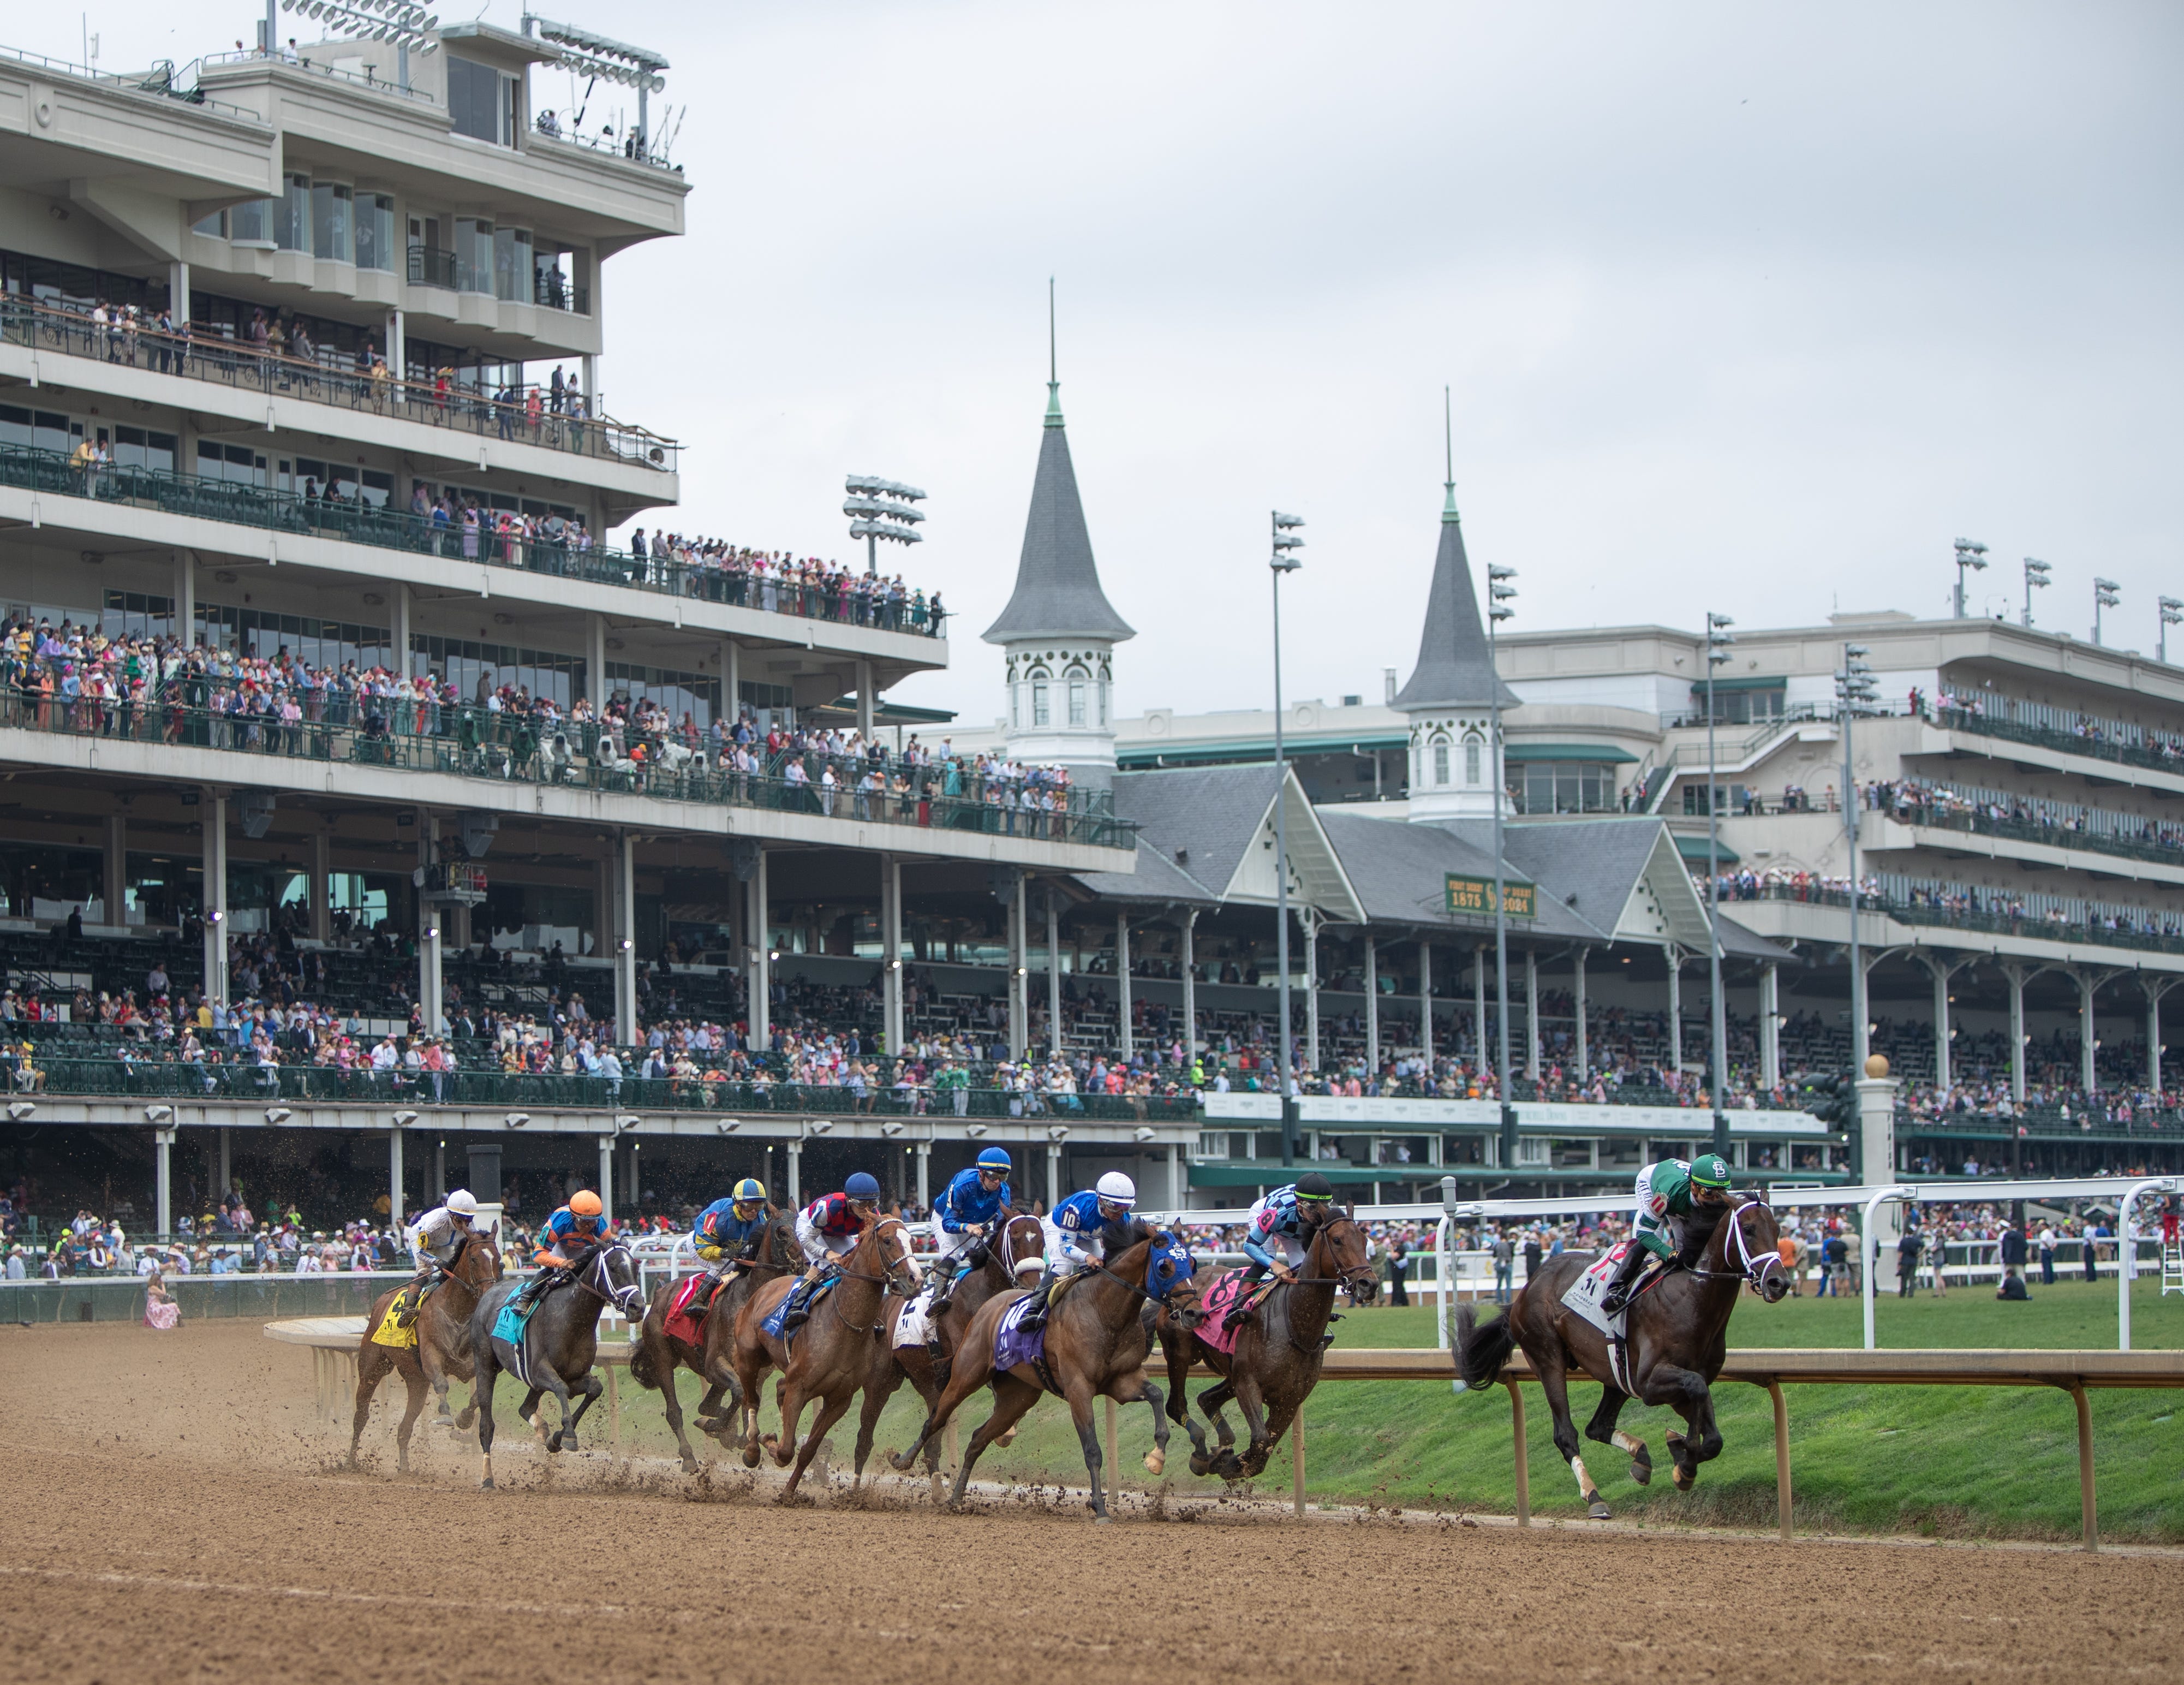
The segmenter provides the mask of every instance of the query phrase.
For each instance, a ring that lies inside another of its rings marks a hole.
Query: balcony
[[[359,708],[340,693],[312,694],[313,717],[282,718],[282,700],[267,693],[215,689],[203,673],[185,673],[160,693],[132,696],[41,695],[39,675],[26,668],[0,692],[0,727],[112,744],[236,752],[294,763],[360,767],[635,796],[672,803],[805,815],[914,833],[939,831],[1132,850],[1134,826],[1113,816],[1111,791],[1069,790],[1061,808],[1023,806],[1024,785],[959,775],[957,793],[945,793],[941,767],[903,769],[900,786],[860,790],[867,762],[784,752],[749,772],[706,765],[706,757],[677,746],[620,745],[594,726],[580,728],[472,706],[405,703],[385,711]],[[198,776],[178,764],[176,778]]]
[[[2012,698],[1983,696],[1976,707],[1936,706],[1932,716],[1935,723],[1948,729],[1979,734],[2081,756],[2184,776],[2184,741],[2139,726]]]
[[[501,403],[477,391],[441,391],[433,382],[397,380],[382,365],[370,371],[268,354],[257,348],[220,340],[160,333],[142,324],[129,327],[96,324],[89,315],[10,294],[0,298],[0,342],[241,390],[273,394],[444,429],[461,435],[509,440],[593,460],[675,472],[680,461],[678,442],[610,418],[581,418],[557,412],[545,388],[515,388],[513,402]],[[565,308],[588,313],[588,293],[564,287]],[[454,261],[453,255],[411,248],[411,279],[416,280],[421,253]]]
[[[933,638],[944,638],[944,613],[918,592],[897,601],[866,585],[868,576],[838,575],[814,583],[762,577],[728,566],[588,547],[588,534],[556,538],[481,525],[466,528],[368,501],[304,497],[256,485],[136,466],[81,464],[58,451],[0,444],[0,486],[347,543],[757,611],[790,618]]]
[[[1903,924],[2063,944],[2075,944],[2184,956],[2184,925],[2174,920],[2157,923],[2143,909],[2064,897],[2011,894],[1989,888],[1886,879],[1858,896],[1858,909]],[[1846,884],[1798,875],[1808,881],[1775,881],[1753,884],[1724,882],[1723,904],[1786,903],[1850,909],[1851,897]]]

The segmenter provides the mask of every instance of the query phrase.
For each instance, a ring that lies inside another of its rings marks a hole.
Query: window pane
[[[274,241],[280,249],[309,253],[312,250],[310,218],[310,187],[308,176],[291,176],[287,177],[284,197],[275,202],[276,224]]]
[[[350,218],[351,191],[348,187],[332,183],[315,183],[312,190],[313,249],[317,257],[343,263],[351,261],[353,254]]]
[[[456,133],[497,144],[503,143],[500,75],[492,67],[451,56],[447,62],[448,102],[451,126]]]
[[[269,238],[268,229],[274,202],[270,200],[252,200],[233,207],[227,213],[230,240],[236,243],[262,243]]]

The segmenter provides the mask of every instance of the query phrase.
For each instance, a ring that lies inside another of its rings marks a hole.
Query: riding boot
[[[1601,1308],[1607,1316],[1619,1314],[1628,1303],[1641,1272],[1651,1254],[1646,1248],[1633,1241],[1629,1246],[1602,1298]]]
[[[1022,1313],[1017,1326],[1026,1330],[1035,1330],[1045,1325],[1049,1313],[1050,1295],[1059,1279],[1050,1269],[1042,1272],[1039,1280],[1028,1296],[1028,1307]]]
[[[821,1283],[800,1280],[790,1293],[782,1320],[782,1331],[784,1337],[796,1331],[810,1318],[811,1300]]]
[[[941,1287],[929,1306],[929,1314],[936,1320],[945,1314],[952,1306],[952,1295],[968,1271],[967,1264],[961,1263]]]

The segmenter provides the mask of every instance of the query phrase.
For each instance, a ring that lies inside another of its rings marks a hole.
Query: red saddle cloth
[[[691,1303],[708,1278],[701,1274],[692,1277],[678,1289],[671,1299],[664,1322],[665,1331],[672,1338],[694,1345],[702,1343],[703,1336],[701,1322],[691,1311]]]
[[[1238,1330],[1230,1321],[1231,1313],[1238,1308],[1247,1292],[1245,1271],[1240,1268],[1223,1273],[1204,1294],[1201,1302],[1205,1318],[1195,1331],[1201,1342],[1226,1355],[1233,1355]]]

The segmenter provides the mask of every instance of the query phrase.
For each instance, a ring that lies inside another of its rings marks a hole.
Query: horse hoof
[[[1608,1506],[1596,1495],[1590,1498],[1588,1512],[1591,1520],[1612,1520],[1612,1513]]]
[[[1212,1459],[1204,1454],[1195,1453],[1190,1457],[1189,1465],[1191,1473],[1195,1476],[1203,1477],[1212,1473],[1214,1466]]]
[[[1630,1465],[1631,1476],[1635,1482],[1642,1486],[1650,1484],[1653,1471],[1650,1459],[1644,1460],[1634,1457]]]
[[[481,1481],[481,1490],[494,1490],[496,1485],[495,1481],[488,1476]]]
[[[1145,1454],[1143,1464],[1150,1475],[1157,1476],[1163,1473],[1165,1463],[1165,1451],[1157,1448]]]

